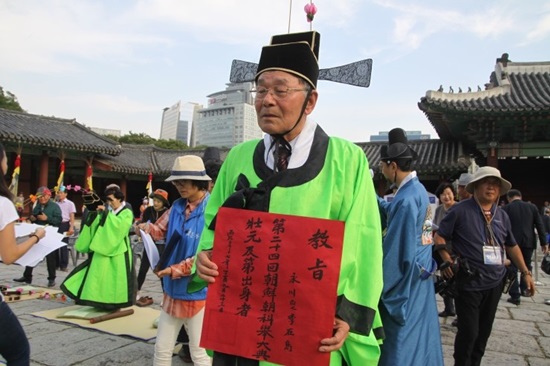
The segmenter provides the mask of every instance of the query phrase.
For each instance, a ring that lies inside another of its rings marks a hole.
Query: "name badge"
[[[484,264],[489,265],[503,265],[503,262],[500,247],[490,246],[484,246],[483,248]]]

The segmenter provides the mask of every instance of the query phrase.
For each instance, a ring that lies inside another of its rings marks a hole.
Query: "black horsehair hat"
[[[308,32],[284,34],[272,36],[271,44],[262,48],[260,59],[255,78],[256,81],[263,72],[276,70],[288,72],[304,79],[315,89],[316,87],[319,74],[319,67],[318,63],[320,36],[319,32],[313,31]]]
[[[238,60],[233,60],[231,68],[230,83],[240,83],[257,81],[260,73],[271,70],[278,70],[291,73],[302,78],[315,89],[318,80],[332,81],[362,87],[368,87],[370,83],[372,67],[372,59],[366,59],[340,66],[329,68],[319,69],[320,34],[314,30],[309,32],[291,33],[273,36],[270,45],[263,47],[259,64]]]
[[[389,132],[388,137],[388,145],[381,146],[381,160],[388,162],[398,160],[415,160],[418,158],[418,154],[408,145],[408,140],[406,134],[404,130],[400,128],[394,128]]]
[[[221,161],[220,151],[219,148],[215,147],[207,147],[204,152],[202,158],[205,163],[211,160],[216,161]]]

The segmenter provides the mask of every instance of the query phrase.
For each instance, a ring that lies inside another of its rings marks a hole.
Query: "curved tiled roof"
[[[121,148],[117,142],[102,136],[92,131],[74,120],[63,119],[54,117],[49,117],[4,109],[0,109],[0,140],[6,143],[12,143],[25,144],[48,148],[87,152],[94,153],[101,153],[115,156],[121,153]]]
[[[146,177],[150,172],[157,176],[168,176],[174,161],[178,156],[192,154],[202,157],[205,149],[173,150],[164,149],[151,145],[117,144],[113,141],[97,134],[73,120],[42,116],[0,109],[0,140],[4,142],[24,143],[37,146],[96,153],[94,161],[109,171],[122,174],[142,175]],[[434,140],[409,141],[410,146],[419,153],[419,159],[414,166],[419,174],[426,175],[437,174],[441,175],[452,174],[465,169],[469,164],[470,155],[480,155],[475,151],[466,151],[461,142]],[[358,144],[365,152],[371,167],[375,172],[379,173],[379,164],[380,149],[384,142],[363,142]],[[220,157],[224,161],[230,149],[220,149]]]
[[[472,149],[464,148],[462,143],[455,141],[444,141],[436,139],[429,140],[417,140],[409,141],[408,145],[420,155],[414,164],[414,169],[421,175],[451,175],[457,172],[466,170],[470,163],[471,156],[479,156],[480,153]],[[376,173],[382,173],[379,166],[380,158],[380,150],[382,146],[387,145],[387,142],[364,142],[362,143],[357,143],[364,151],[369,163],[370,168]]]
[[[440,91],[428,91],[418,104],[419,108],[424,112],[440,137],[446,139],[458,136],[456,128],[447,124],[449,120],[459,120],[461,115],[473,120],[477,117],[497,117],[502,120],[502,116],[509,119],[530,115],[548,117],[550,113],[550,62],[542,62],[538,63],[530,62],[515,63],[511,62],[503,62],[499,59],[493,72],[490,77],[490,82],[486,84],[486,89],[481,91],[461,93],[448,93]]]
[[[94,160],[110,167],[111,171],[124,174],[148,175],[151,171],[155,176],[168,176],[175,160],[178,156],[189,155],[203,156],[204,149],[172,150],[160,148],[153,145],[122,144],[122,153],[115,157],[105,155],[97,156]],[[223,161],[227,155],[228,149],[220,149],[220,155]]]
[[[202,157],[204,153],[204,149],[174,150],[163,149],[150,145],[139,145],[123,144],[121,155],[114,157],[104,155],[94,158],[97,162],[110,167],[111,171],[124,174],[148,175],[150,171],[155,176],[165,177],[169,176],[174,160],[179,156],[191,154]],[[455,141],[427,140],[409,141],[410,146],[419,154],[419,158],[415,163],[414,169],[421,175],[451,175],[457,172],[466,170],[470,163],[470,156],[480,156],[479,152],[465,149],[462,143]],[[380,173],[379,165],[380,149],[386,142],[364,142],[356,144],[363,149],[371,167],[375,173]],[[220,149],[220,157],[224,161],[230,149]]]

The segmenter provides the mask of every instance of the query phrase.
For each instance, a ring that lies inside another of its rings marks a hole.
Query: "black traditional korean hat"
[[[406,134],[404,130],[400,128],[394,128],[389,132],[388,137],[389,142],[387,146],[381,146],[381,160],[389,163],[389,162],[397,160],[415,160],[418,158],[418,154],[408,145],[408,140]]]
[[[315,31],[292,33],[272,36],[271,44],[262,48],[260,59],[255,77],[256,81],[263,72],[276,70],[288,72],[304,79],[315,89],[319,75],[319,67],[318,60],[319,54],[320,34]]]
[[[366,59],[340,66],[319,69],[318,63],[319,57],[320,35],[315,31],[299,33],[292,33],[273,36],[270,45],[263,47],[259,65],[255,63],[239,60],[233,60],[230,75],[230,83],[240,83],[256,81],[261,73],[270,70],[280,70],[295,74],[303,78],[315,89],[319,79],[367,88],[370,84],[372,67],[372,59]]]

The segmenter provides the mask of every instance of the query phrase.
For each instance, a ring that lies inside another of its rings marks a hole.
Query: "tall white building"
[[[195,146],[223,147],[230,148],[242,142],[257,138],[263,138],[263,133],[257,123],[257,118],[255,109],[253,105],[253,99],[250,92],[254,83],[248,82],[236,84],[228,83],[225,91],[216,92],[208,96],[208,106],[198,111],[198,119],[193,121],[194,139]]]
[[[203,105],[202,104],[194,103],[189,103],[189,105],[193,107],[191,112],[192,118],[190,142],[189,147],[193,147],[197,146],[196,141],[196,128],[197,122],[199,119],[200,113],[198,112],[203,109]]]
[[[181,141],[188,145],[189,145],[189,131],[188,133],[189,123],[188,119],[183,120],[181,100],[179,101],[171,107],[164,108],[162,115],[160,139]]]

